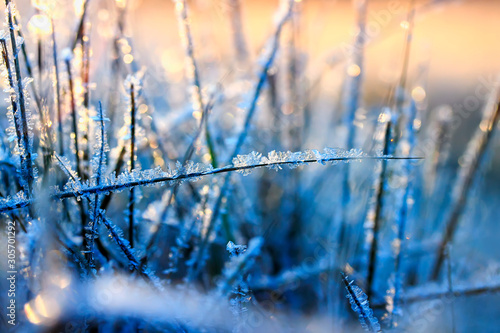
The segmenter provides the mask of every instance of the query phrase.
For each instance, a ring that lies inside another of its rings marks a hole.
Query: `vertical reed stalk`
[[[468,200],[469,195],[476,175],[479,170],[492,138],[494,134],[500,118],[500,102],[498,101],[500,93],[500,89],[497,82],[497,86],[493,89],[488,102],[485,107],[483,118],[473,138],[468,145],[464,157],[464,163],[461,167],[453,189],[452,207],[448,216],[445,221],[445,229],[444,234],[437,251],[437,258],[432,271],[431,280],[437,280],[440,274],[445,258],[446,248],[452,241],[459,222]]]
[[[402,117],[404,104],[406,99],[405,96],[408,74],[408,70],[410,58],[413,35],[414,23],[415,11],[414,4],[414,0],[410,0],[407,21],[408,27],[407,25],[405,40],[403,55],[403,62],[402,66],[400,79],[395,93],[395,102],[397,119],[394,125],[394,130],[395,134],[393,140],[394,140],[393,149],[396,149],[401,133],[401,127],[400,123]],[[391,155],[393,152],[391,150]]]
[[[79,177],[83,177],[83,172],[81,164],[79,143],[78,116],[76,106],[74,91],[74,85],[71,68],[71,61],[70,57],[65,59],[69,85],[70,105],[71,112],[72,118],[72,130],[74,137],[75,151],[75,155],[76,167]]]
[[[258,101],[267,78],[267,73],[273,63],[279,47],[279,42],[283,26],[289,19],[293,5],[293,0],[290,0],[284,15],[279,22],[273,37],[273,42],[269,53],[265,63],[260,73],[258,82],[253,93],[253,97],[247,113],[242,131],[241,131],[233,151],[228,160],[227,165],[231,164],[234,157],[238,155],[248,134],[251,121],[256,110]],[[222,207],[224,199],[227,195],[229,184],[230,173],[226,173],[221,186],[220,191],[215,203],[207,230],[206,235],[199,246],[195,261],[189,273],[188,280],[193,281],[198,275],[204,264],[204,253],[209,238],[214,228]]]
[[[90,143],[89,139],[90,133],[90,109],[89,111],[90,103],[89,77],[90,61],[90,24],[86,23],[83,25],[82,38],[82,66],[81,70],[83,93],[83,100],[82,104],[84,113],[85,127],[86,130],[83,134],[83,142],[85,143],[83,159],[84,161],[88,162],[90,158]]]
[[[8,24],[13,55],[13,57],[17,87],[17,93],[20,115],[20,128],[22,135],[22,141],[25,164],[23,168],[23,178],[26,183],[25,193],[28,198],[31,198],[34,178],[33,166],[30,137],[28,113],[26,106],[25,93],[23,85],[21,71],[18,54],[18,47],[16,39],[15,29],[13,21],[12,4],[11,0],[5,0],[8,14]]]
[[[71,68],[71,59],[68,55],[65,60],[68,79],[69,84],[70,104],[72,119],[72,134],[74,135],[75,153],[76,168],[78,176],[82,178],[83,174],[80,158],[78,127],[78,116],[76,110],[74,91],[74,87]],[[81,233],[83,240],[82,246],[85,252],[88,248],[88,240],[86,236],[86,219],[84,205],[82,200],[77,200],[79,207],[80,211],[81,227]]]
[[[377,263],[378,241],[382,219],[384,194],[387,180],[388,166],[387,160],[381,160],[381,168],[377,182],[375,186],[375,190],[373,194],[374,208],[373,206],[374,211],[369,210],[367,219],[367,223],[372,230],[371,241],[369,239],[369,244],[368,253],[369,253],[366,283],[367,295],[369,299],[372,296],[375,273]],[[389,118],[383,120],[386,121],[386,125],[384,133],[384,139],[383,154],[388,155],[391,149],[392,131],[392,122],[389,115],[385,113],[380,116]]]
[[[20,152],[20,165],[24,166],[25,162],[25,158],[23,152],[22,154],[23,149],[21,126],[19,123],[17,115],[18,110],[17,108],[16,97],[14,93],[15,89],[13,75],[12,70],[10,66],[10,61],[5,38],[1,38],[0,41],[2,56],[4,62],[7,70],[7,75],[10,88],[11,88],[10,99],[13,114],[13,118],[17,139],[18,148]]]
[[[192,95],[194,110],[196,112],[202,113],[205,108],[202,96],[202,89],[199,69],[194,54],[194,50],[193,39],[189,22],[187,4],[186,0],[176,0],[175,3],[178,16],[180,32],[186,50],[188,65],[188,74],[192,80]],[[212,167],[217,167],[218,164],[215,152],[215,148],[208,125],[208,122],[205,122],[205,137],[211,161]]]
[[[99,102],[98,108],[98,112],[100,127],[100,144],[98,158],[98,164],[95,176],[95,185],[99,186],[101,182],[103,167],[104,163],[105,143],[105,127],[104,116],[101,102]],[[95,194],[94,198],[93,207],[93,217],[92,226],[90,234],[91,238],[90,239],[89,259],[88,257],[90,267],[94,267],[94,251],[95,237],[97,229],[97,225],[99,221],[99,215],[100,205],[99,194]]]
[[[87,14],[88,6],[90,0],[85,0],[83,7],[82,13],[75,33],[75,38],[72,43],[70,47],[70,48],[73,52],[74,50],[78,44],[82,41],[84,34],[84,29],[85,19]]]
[[[130,97],[131,101],[130,112],[131,121],[130,128],[130,133],[131,137],[130,142],[130,167],[129,171],[132,172],[135,167],[135,135],[136,127],[135,129],[136,121],[136,114],[135,97],[134,84],[133,81],[130,85]],[[135,192],[133,187],[132,187],[129,194],[128,216],[129,224],[129,240],[131,247],[134,247],[134,206]]]
[[[34,77],[32,68],[31,63],[28,56],[28,52],[26,48],[26,43],[22,43],[21,46],[21,51],[25,60],[25,64],[28,75],[28,77]],[[33,84],[29,86],[31,86],[33,94],[39,115],[43,120],[42,106],[40,98],[37,92],[34,84]],[[24,36],[21,30],[19,28],[17,31],[18,36],[25,40]],[[15,26],[20,26],[16,16],[14,16],[13,18]]]
[[[241,64],[247,63],[249,56],[249,54],[245,37],[243,30],[242,20],[241,5],[241,0],[229,0],[230,4],[231,14],[230,14],[232,33],[233,41],[236,53],[237,61]]]
[[[345,143],[345,148],[350,149],[354,148],[356,135],[355,116],[359,107],[361,91],[361,87],[363,74],[364,51],[365,45],[365,33],[367,4],[368,0],[361,0],[357,2],[357,34],[354,43],[354,51],[350,62],[347,68],[347,81],[348,85],[345,90],[345,104],[347,135]],[[350,245],[346,243],[347,231],[349,224],[349,203],[351,199],[350,174],[350,164],[342,165],[343,173],[342,183],[341,212],[341,224],[339,234],[339,244],[344,244],[345,255],[347,255]]]
[[[404,160],[402,170],[406,179],[404,185],[403,196],[397,222],[396,256],[394,266],[395,279],[394,286],[393,312],[391,315],[391,327],[397,327],[397,319],[393,314],[399,314],[399,309],[401,301],[403,282],[401,264],[405,247],[406,237],[405,235],[406,231],[409,211],[411,207],[409,202],[413,195],[413,182],[411,178],[413,175],[413,166],[410,160]],[[406,127],[406,141],[408,146],[407,157],[412,156],[416,142],[416,135],[414,127],[414,122],[416,118],[417,108],[416,103],[413,98],[409,107],[409,112]]]
[[[58,60],[58,56],[56,39],[55,32],[55,27],[52,19],[51,18],[52,32],[52,41],[53,57],[55,76],[56,103],[57,113],[58,131],[59,153],[60,156],[64,156],[64,138],[63,134],[62,111],[61,105],[60,86],[59,69]]]

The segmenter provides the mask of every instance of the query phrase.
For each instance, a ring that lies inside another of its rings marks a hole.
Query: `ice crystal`
[[[252,152],[246,155],[237,155],[233,160],[233,166],[240,169],[236,171],[246,175],[250,174],[253,168],[263,166],[276,171],[281,170],[285,166],[291,169],[295,168],[301,165],[312,163],[319,163],[324,165],[328,162],[332,164],[336,164],[340,161],[347,163],[351,161],[358,161],[368,156],[359,149],[355,149],[347,150],[339,148],[325,148],[323,153],[317,150],[307,150],[296,152],[292,152],[288,151],[284,152],[273,150],[263,157],[261,153],[256,152]]]
[[[251,173],[251,169],[244,169],[244,167],[248,167],[253,165],[257,165],[262,163],[262,154],[254,151],[249,154],[245,155],[237,155],[234,159],[233,157],[232,163],[235,167],[239,168],[243,168],[237,171],[243,174],[243,175],[247,175]]]
[[[78,194],[82,188],[82,184],[78,175],[77,172],[72,169],[70,161],[66,157],[57,155],[59,154],[54,154],[55,159],[59,165],[61,169],[66,175],[69,179],[63,188],[68,191],[72,191]]]
[[[247,250],[247,246],[245,245],[237,245],[235,244],[231,241],[230,240],[226,246],[226,250],[229,252],[230,258],[235,257],[243,253]]]
[[[29,201],[24,192],[20,191],[14,195],[6,197],[7,198],[0,198],[0,211],[6,211],[6,210],[18,208],[25,207]]]
[[[138,72],[133,75],[128,75],[124,81],[124,86],[127,92],[129,90],[132,85],[133,85],[135,93],[139,92],[141,90],[143,83],[143,75],[144,75],[143,71],[139,71],[141,72]]]
[[[219,291],[223,294],[233,286],[237,281],[243,277],[253,264],[256,258],[260,253],[264,240],[262,237],[255,237],[250,240],[248,246],[236,245],[232,242],[228,243],[227,251],[233,256],[224,271],[225,280],[219,285]]]

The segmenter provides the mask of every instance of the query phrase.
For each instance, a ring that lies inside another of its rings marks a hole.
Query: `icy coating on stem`
[[[254,151],[248,155],[237,155],[232,165],[214,169],[211,164],[199,163],[188,161],[183,165],[178,161],[173,169],[169,165],[165,171],[158,167],[151,169],[126,171],[117,176],[113,174],[102,179],[100,186],[91,186],[88,181],[78,186],[71,182],[72,191],[56,192],[55,197],[60,198],[75,197],[98,193],[105,193],[121,191],[125,189],[137,186],[152,186],[156,184],[172,186],[185,181],[197,181],[203,176],[236,171],[246,175],[256,168],[265,167],[275,170],[279,170],[286,166],[291,169],[310,163],[319,163],[323,165],[327,163],[336,164],[340,161],[344,162],[359,161],[363,159],[395,159],[394,157],[378,155],[374,156],[367,155],[358,149],[346,150],[338,148],[325,148],[323,154],[317,150],[307,150],[300,152],[282,152],[272,151],[264,157]]]

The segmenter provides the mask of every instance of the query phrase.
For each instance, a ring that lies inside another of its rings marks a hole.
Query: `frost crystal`
[[[244,155],[238,155],[234,158],[233,158],[232,162],[235,167],[242,168],[254,165],[257,165],[262,163],[262,154],[254,151],[253,150],[250,154]],[[251,173],[251,169],[242,169],[237,171],[238,172],[244,174],[242,175],[247,175]]]
[[[131,85],[133,85],[136,92],[136,93],[141,89],[143,84],[142,81],[144,73],[141,71],[131,75],[129,74],[124,81],[124,86],[126,90],[130,89]]]
[[[237,245],[235,244],[231,241],[229,241],[226,247],[227,252],[228,251],[231,258],[235,257],[243,253],[247,250],[247,246],[245,245]]]
[[[24,192],[22,191],[21,191],[12,196],[9,196],[5,198],[0,198],[0,211],[6,210],[10,208],[15,208],[24,207],[28,201],[26,196]]]
[[[66,175],[69,178],[67,183],[65,184],[64,189],[78,193],[82,188],[82,184],[78,175],[76,171],[73,170],[69,161],[66,157],[55,154],[55,158],[59,165],[61,169]]]
[[[269,152],[267,157],[262,158],[263,163],[267,164],[267,168],[277,171],[282,169],[282,166],[279,164],[285,161],[286,163],[291,153],[289,152],[277,152],[273,150],[273,151]]]
[[[245,175],[250,174],[252,169],[258,167],[265,166],[276,171],[280,170],[285,166],[293,169],[301,165],[312,163],[319,163],[324,165],[328,162],[333,165],[341,161],[347,163],[353,161],[358,161],[363,158],[368,156],[359,149],[346,150],[341,148],[325,148],[323,153],[317,150],[308,150],[296,152],[289,152],[271,151],[264,158],[261,153],[253,152],[247,155],[237,155],[232,161],[234,167],[242,169],[236,171]]]

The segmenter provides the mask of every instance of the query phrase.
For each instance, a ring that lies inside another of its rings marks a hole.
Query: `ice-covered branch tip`
[[[348,277],[343,273],[341,273],[343,282],[347,291],[347,297],[351,305],[352,310],[358,315],[360,322],[362,326],[366,331],[375,332],[382,332],[380,325],[377,319],[373,314],[373,312],[369,305],[368,298],[361,288],[353,284],[353,281],[349,281]]]
[[[128,241],[122,237],[123,231],[114,224],[105,216],[104,211],[100,210],[99,215],[100,219],[105,226],[108,230],[110,236],[116,243],[120,248],[127,258],[131,267],[142,275],[146,280],[150,281],[155,288],[160,291],[163,291],[163,287],[160,282],[158,278],[154,274],[154,273],[147,268],[142,266],[136,256],[136,252],[130,245]]]

